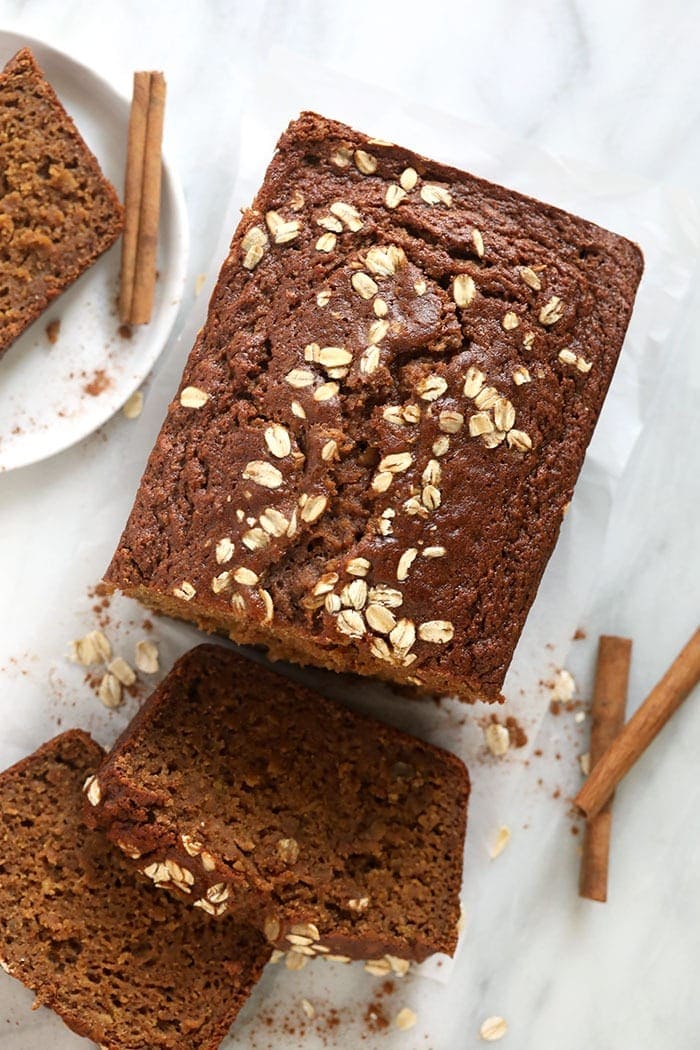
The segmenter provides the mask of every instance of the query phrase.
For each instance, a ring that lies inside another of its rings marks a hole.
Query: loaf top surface
[[[456,944],[469,781],[465,767],[456,755],[347,709],[220,646],[202,645],[181,658],[118,741],[98,772],[91,810],[128,852],[138,853],[137,865],[157,880],[170,881],[164,863],[173,861],[187,873],[178,877],[190,902],[201,907],[213,902],[212,915],[245,906],[263,929],[278,924],[271,941],[289,949],[285,935],[301,924],[312,924],[325,951],[370,959],[386,954],[419,960],[437,951],[452,953]]]
[[[243,640],[278,641],[277,654],[297,659],[307,646],[309,661],[471,697],[496,698],[556,538],[617,361],[642,270],[641,252],[629,241],[570,214],[307,112],[284,132],[253,206],[243,215],[182,379],[148,465],[107,579],[131,593],[166,596],[171,611],[224,629]]]
[[[73,1030],[110,1050],[215,1050],[261,973],[271,951],[254,930],[233,923],[222,925],[152,889],[98,830],[89,830],[83,822],[81,789],[104,755],[100,747],[81,731],[68,731],[0,776],[0,955],[4,969],[35,991],[38,1003],[52,1007]]]

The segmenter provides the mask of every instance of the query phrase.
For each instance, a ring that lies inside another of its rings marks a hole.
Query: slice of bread
[[[38,66],[30,50],[22,48],[0,72],[0,356],[34,319],[116,241],[123,227],[123,211],[114,188],[101,172],[101,168]]]
[[[211,922],[205,914],[181,906],[170,895],[154,893],[98,830],[88,830],[82,820],[81,788],[103,757],[102,749],[81,731],[69,731],[53,740],[0,776],[0,956],[3,968],[35,992],[38,1002],[54,1009],[72,1030],[111,1050],[213,1050],[219,1045],[259,977],[271,951],[251,927]]]
[[[452,953],[456,945],[469,779],[463,763],[455,755],[341,706],[222,647],[202,645],[183,657],[143,707],[110,754],[87,790],[88,819],[97,820],[157,885],[168,888],[214,917],[232,913],[259,926],[277,948],[308,955],[329,954],[362,959],[394,958],[421,961],[434,952]]]

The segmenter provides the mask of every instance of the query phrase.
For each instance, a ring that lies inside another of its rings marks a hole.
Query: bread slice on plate
[[[119,237],[123,224],[123,210],[115,191],[42,72],[30,50],[25,47],[6,64],[0,76],[0,357],[28,326]]]

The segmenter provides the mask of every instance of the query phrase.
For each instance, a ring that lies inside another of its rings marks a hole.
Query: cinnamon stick
[[[592,707],[592,724],[590,742],[590,760],[593,768],[621,730],[624,723],[632,644],[631,640],[614,636],[601,636],[599,641],[595,683]],[[604,902],[607,898],[609,852],[612,824],[612,795],[601,811],[586,823],[580,874],[579,895],[592,900]]]
[[[129,124],[125,185],[125,221],[122,244],[119,310],[121,323],[130,324],[133,298],[142,190],[147,117],[151,76],[150,72],[134,72],[133,93]]]
[[[125,227],[122,257],[120,315],[123,323],[142,324],[150,320],[154,297],[162,164],[161,152],[166,88],[163,74],[159,72],[137,72],[134,76],[134,87],[128,142],[125,202]]]
[[[575,799],[576,804],[589,819],[600,812],[619,782],[642,754],[700,680],[700,629],[697,629],[686,645],[634,715],[601,757]]]

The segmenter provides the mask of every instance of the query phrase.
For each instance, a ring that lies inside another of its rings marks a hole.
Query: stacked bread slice
[[[275,949],[302,963],[315,955],[331,960],[367,959],[400,973],[435,952],[453,953],[456,943],[469,781],[465,767],[454,755],[349,710],[219,646],[203,645],[182,657],[107,755],[85,734],[71,730],[0,776],[0,957],[6,970],[31,988],[75,1030],[105,1047],[210,1050],[219,1044]]]

